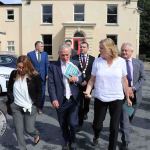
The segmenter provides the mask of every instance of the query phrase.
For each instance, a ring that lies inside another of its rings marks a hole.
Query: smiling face
[[[123,57],[125,59],[130,59],[131,58],[133,53],[133,49],[131,45],[125,44],[123,44],[121,48],[121,57]]]

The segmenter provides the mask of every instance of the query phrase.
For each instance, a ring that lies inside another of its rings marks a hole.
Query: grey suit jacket
[[[146,78],[145,77],[144,66],[142,62],[143,61],[137,60],[139,59],[132,58],[133,70],[133,87],[135,87],[135,101],[136,107],[139,105],[142,100],[142,86]]]

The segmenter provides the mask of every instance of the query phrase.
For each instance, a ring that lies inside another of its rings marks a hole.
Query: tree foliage
[[[150,0],[139,0],[138,2],[138,6],[140,10],[142,10],[141,14],[140,23],[140,54],[146,54],[148,58],[149,56],[150,58]]]

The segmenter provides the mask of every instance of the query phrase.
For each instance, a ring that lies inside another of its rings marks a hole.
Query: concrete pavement
[[[150,64],[146,65],[148,65],[145,67],[147,80],[143,88],[143,99],[142,103],[136,113],[136,115],[133,121],[131,136],[132,143],[130,145],[130,150],[150,150]],[[52,108],[47,96],[44,110],[44,114],[38,115],[37,118],[36,126],[40,132],[41,136],[41,140],[40,143],[35,146],[33,145],[32,138],[28,136],[26,136],[26,141],[28,150],[61,150],[61,131],[59,127],[55,110]],[[88,115],[88,120],[86,120],[83,126],[83,130],[77,134],[77,136],[78,150],[107,150],[109,134],[109,115],[108,113],[104,122],[104,126],[99,142],[100,144],[95,148],[91,146],[91,142],[93,137],[93,133],[91,125],[92,125],[93,115],[93,101],[91,101],[90,110],[89,114]],[[14,131],[14,128],[11,116],[7,116],[8,123],[7,130],[4,135],[0,138],[0,150],[17,150],[17,143]],[[120,135],[119,133],[118,142],[118,149],[120,145]],[[5,96],[0,96],[0,99],[3,100],[7,97]],[[2,101],[0,105],[2,108]]]

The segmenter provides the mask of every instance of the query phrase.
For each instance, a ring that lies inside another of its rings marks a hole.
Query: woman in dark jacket
[[[8,99],[7,104],[8,108],[10,106],[12,114],[16,132],[19,148],[21,150],[27,150],[26,145],[24,137],[24,131],[25,131],[34,138],[34,144],[36,144],[40,141],[39,133],[35,128],[35,122],[37,114],[37,110],[39,109],[39,105],[42,92],[41,85],[41,79],[38,73],[37,73],[29,59],[24,55],[23,55],[18,58],[17,63],[17,69],[13,71],[12,70],[8,84],[7,95]]]

